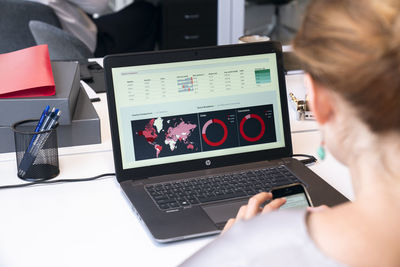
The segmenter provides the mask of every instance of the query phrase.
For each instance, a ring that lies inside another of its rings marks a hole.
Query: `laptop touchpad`
[[[248,201],[247,199],[239,201],[220,204],[214,204],[201,207],[203,208],[203,209],[214,223],[216,224],[218,228],[222,229],[226,222],[231,218],[235,218],[239,209],[242,205],[246,205]]]

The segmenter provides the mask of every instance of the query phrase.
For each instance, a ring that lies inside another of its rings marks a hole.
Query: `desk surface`
[[[147,231],[134,214],[129,204],[125,199],[114,176],[90,182],[50,185],[0,191],[0,266],[131,266],[175,266],[216,237],[207,237],[163,245],[153,242]],[[58,178],[74,178],[89,177],[103,173],[114,172],[113,159],[105,93],[100,95],[101,102],[93,103],[101,119],[102,144],[65,148],[60,148],[60,174]],[[353,199],[353,193],[347,169],[329,155],[325,161],[311,166],[313,170],[347,197]],[[291,112],[292,133],[294,153],[315,154],[320,139],[315,122],[298,122],[294,120],[295,115]],[[0,154],[0,185],[20,183],[16,175],[15,155],[12,153]],[[292,90],[298,94],[304,93],[301,75],[287,76],[288,91]]]

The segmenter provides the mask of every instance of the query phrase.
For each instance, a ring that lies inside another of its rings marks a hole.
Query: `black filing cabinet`
[[[160,0],[161,10],[161,32],[160,49],[172,49],[205,46],[217,45],[217,33],[218,0]]]

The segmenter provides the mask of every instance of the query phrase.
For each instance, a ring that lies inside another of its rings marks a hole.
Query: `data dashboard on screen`
[[[284,147],[284,138],[276,54],[265,54],[148,65],[113,68],[112,72],[121,148],[122,165],[124,169],[162,164],[269,149]]]

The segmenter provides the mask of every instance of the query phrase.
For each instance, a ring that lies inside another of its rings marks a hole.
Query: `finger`
[[[223,229],[221,233],[222,234],[223,234],[230,229],[235,222],[236,220],[232,218],[228,220]]]
[[[329,209],[330,208],[326,205],[321,205],[317,207],[309,207],[308,206],[307,211],[312,212],[319,212],[324,211]]]
[[[261,204],[262,204],[268,200],[272,199],[272,193],[262,192],[250,198],[247,206],[246,213],[244,217],[245,219],[249,219],[253,217],[260,212],[260,208]]]
[[[262,213],[266,213],[271,211],[279,209],[280,207],[286,203],[286,199],[284,198],[278,198],[273,200],[269,203],[263,208]]]
[[[237,214],[236,219],[239,220],[244,219],[245,217],[246,212],[247,208],[247,205],[242,205],[244,206],[241,206]]]

